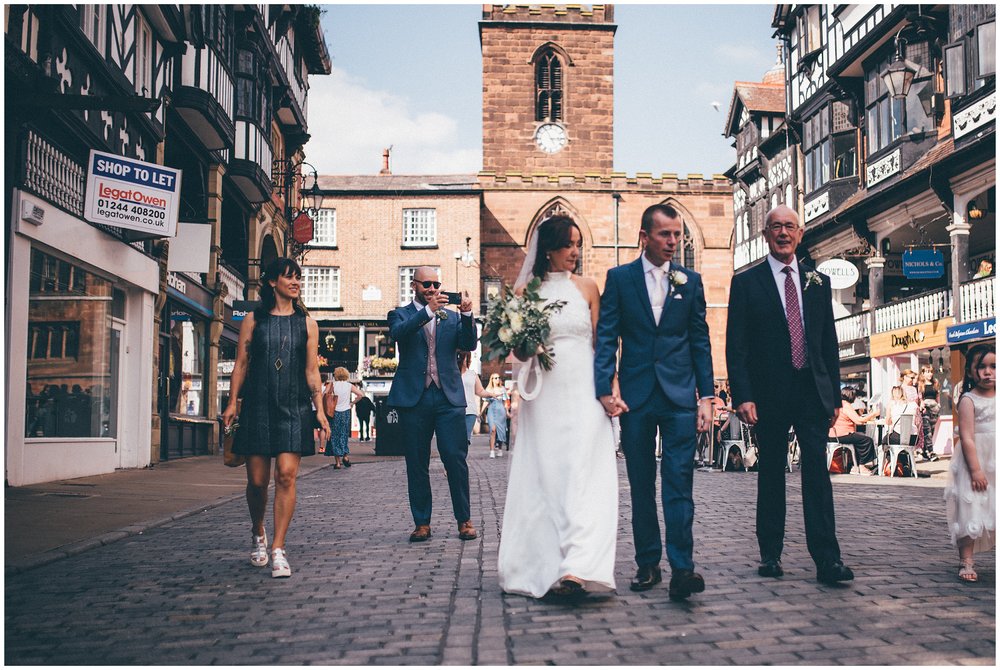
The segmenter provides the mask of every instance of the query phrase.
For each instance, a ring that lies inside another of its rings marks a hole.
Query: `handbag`
[[[337,395],[332,392],[334,384],[331,382],[328,386],[327,390],[323,395],[323,412],[329,417],[335,416],[338,399]]]
[[[238,467],[244,465],[246,461],[245,455],[239,454],[235,454],[232,450],[235,437],[239,424],[237,415],[228,429],[223,425],[221,417],[219,418],[220,426],[220,439],[222,443],[223,462],[226,467]]]

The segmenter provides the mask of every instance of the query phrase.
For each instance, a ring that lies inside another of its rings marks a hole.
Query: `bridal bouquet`
[[[555,301],[545,304],[538,294],[541,279],[535,278],[525,286],[522,296],[517,296],[509,286],[504,286],[501,297],[490,302],[487,311],[481,342],[488,351],[485,356],[486,360],[502,359],[513,353],[523,361],[535,355],[542,368],[550,371],[554,363],[554,355],[551,348],[544,345],[550,331],[549,316],[561,310],[566,301]]]

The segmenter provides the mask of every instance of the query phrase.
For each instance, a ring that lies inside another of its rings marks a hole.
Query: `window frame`
[[[437,213],[437,207],[403,207],[402,212],[402,248],[410,249],[415,248],[438,248]],[[423,222],[408,220],[408,216],[415,212],[428,212],[433,214],[431,221]],[[414,226],[427,225],[431,231],[422,235],[423,239],[418,239],[422,237],[414,234]]]
[[[539,56],[535,64],[535,120],[542,123],[563,122],[565,115],[565,65],[555,49],[550,48],[543,51]],[[543,69],[546,65],[549,69],[545,80],[543,83]]]
[[[867,140],[867,157],[869,158],[890,147],[907,135],[906,107],[905,100],[899,100],[889,95],[889,91],[881,77],[881,73],[893,59],[893,53],[887,50],[884,55],[872,61],[869,68],[865,68],[864,86],[865,104],[865,132]],[[869,100],[870,75],[875,83],[877,94],[873,100]],[[872,123],[872,112],[877,110],[877,123]],[[884,135],[888,138],[879,145],[874,140],[881,140]],[[888,125],[887,127],[885,110],[888,110]],[[900,112],[897,118],[895,113],[897,106]],[[900,131],[896,134],[897,125]]]
[[[150,25],[141,14],[137,12],[135,23],[136,27],[135,46],[135,54],[133,58],[133,82],[137,94],[144,97],[156,97],[153,88],[153,80],[152,71],[154,55],[154,47],[152,30]],[[146,42],[143,47],[143,37]]]
[[[979,88],[985,83],[985,79],[996,74],[996,45],[995,18],[976,25],[974,33],[975,47],[975,60],[974,62],[975,74],[974,78],[977,84],[974,88]],[[992,26],[993,33],[992,48],[987,50],[993,57],[993,71],[984,73],[980,71],[983,50],[980,40],[982,29],[987,26]]]
[[[799,37],[798,44],[800,58],[813,54],[821,49],[823,45],[822,32],[822,18],[820,5],[810,5],[805,7],[797,20],[797,25]],[[815,18],[815,26],[810,25],[812,16]],[[814,27],[815,35],[811,34]]]
[[[107,5],[99,4],[79,4],[78,8],[80,16],[81,30],[85,36],[91,43],[102,57],[106,55]]]
[[[318,247],[337,248],[337,208],[320,208],[314,220],[314,235],[313,240],[309,242],[307,246],[312,247]],[[326,212],[331,213],[332,217],[326,218],[322,215]],[[321,231],[329,234],[321,236]]]
[[[945,97],[951,99],[965,96],[969,94],[968,76],[967,45],[965,40],[962,39],[953,43],[945,45],[942,49],[942,57],[944,80]],[[955,50],[959,51],[960,55],[958,60],[961,64],[960,89],[950,93],[951,88],[956,76],[949,64],[949,52]]]
[[[314,265],[302,267],[302,281],[303,287],[302,300],[309,309],[341,308],[341,294],[342,286],[340,270],[340,266],[329,266]],[[321,292],[313,288],[322,284],[325,290]],[[326,280],[320,282],[317,276],[326,275]]]

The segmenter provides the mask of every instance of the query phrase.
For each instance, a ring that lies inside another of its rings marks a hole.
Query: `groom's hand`
[[[603,395],[599,399],[608,417],[614,417],[618,416],[623,412],[622,407],[625,403],[621,403],[614,395]]]
[[[744,402],[737,407],[736,412],[742,422],[752,426],[756,424],[758,420],[756,406],[755,402]]]
[[[713,400],[710,398],[700,400],[697,412],[697,416],[696,431],[702,433],[707,432],[712,424],[713,418]]]

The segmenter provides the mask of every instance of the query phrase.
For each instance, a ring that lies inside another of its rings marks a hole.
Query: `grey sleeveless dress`
[[[306,316],[296,313],[288,316],[269,315],[266,319],[257,321],[253,333],[247,377],[242,388],[242,401],[237,432],[234,440],[233,453],[246,455],[259,455],[272,457],[283,452],[299,453],[304,456],[314,454],[315,411],[312,407],[305,372],[307,332]]]

